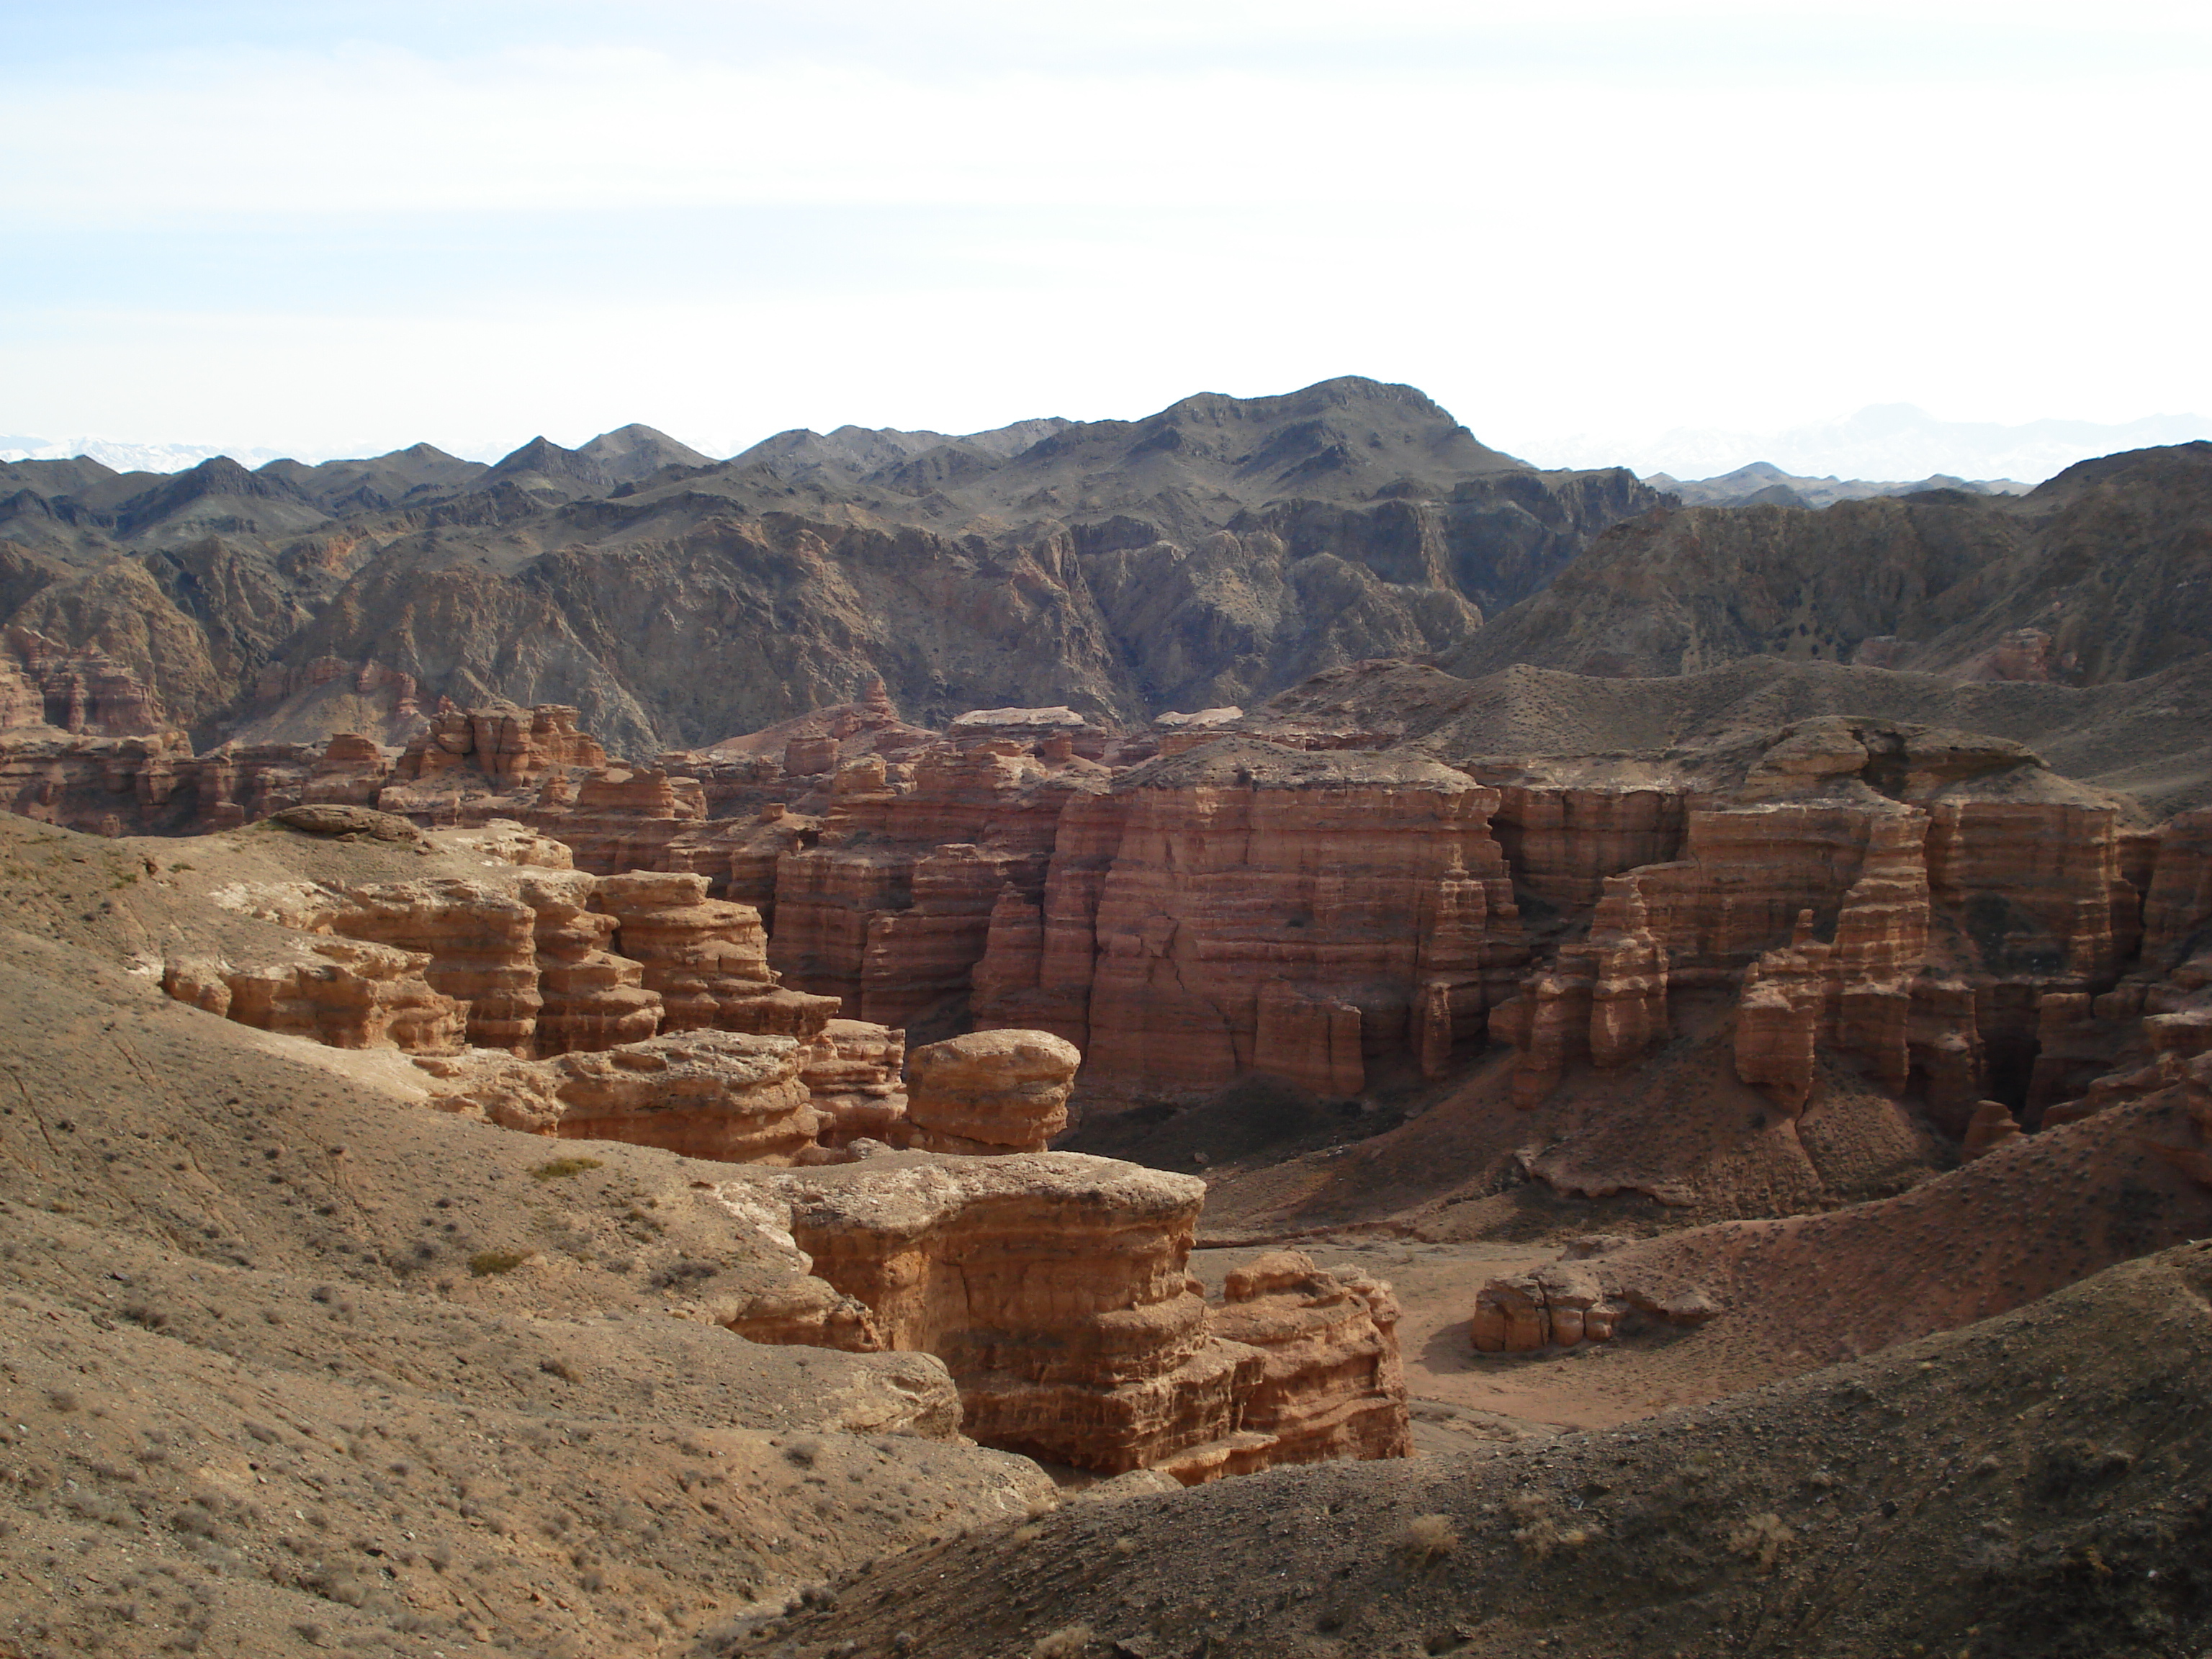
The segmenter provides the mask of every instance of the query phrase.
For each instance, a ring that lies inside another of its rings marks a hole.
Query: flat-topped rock
[[[916,1048],[908,1057],[908,1100],[902,1133],[915,1148],[954,1153],[1041,1152],[1067,1125],[1066,1103],[1083,1056],[1074,1044],[1045,1031],[1000,1029],[967,1035]]]
[[[320,803],[289,807],[271,815],[271,822],[305,833],[325,836],[361,835],[391,842],[414,842],[422,839],[422,832],[412,822],[398,815],[357,805]]]

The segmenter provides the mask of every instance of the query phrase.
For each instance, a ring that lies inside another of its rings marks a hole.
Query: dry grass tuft
[[[1064,1626],[1040,1638],[1032,1648],[1032,1659],[1079,1659],[1091,1649],[1096,1633],[1089,1624],[1078,1623]]]
[[[1512,1535],[1523,1552],[1540,1561],[1558,1551],[1580,1549],[1595,1537],[1595,1528],[1569,1521],[1559,1512],[1555,1501],[1547,1493],[1523,1491],[1508,1500],[1509,1510],[1523,1523]]]
[[[1401,1536],[1401,1548],[1416,1566],[1427,1566],[1455,1553],[1461,1540],[1449,1516],[1437,1513],[1420,1515],[1409,1521]]]
[[[1752,1516],[1727,1539],[1729,1549],[1753,1559],[1761,1573],[1771,1572],[1790,1545],[1796,1541],[1796,1534],[1775,1514],[1769,1512]]]

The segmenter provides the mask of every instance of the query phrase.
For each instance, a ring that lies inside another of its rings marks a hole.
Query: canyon
[[[1533,1626],[1601,1652],[1686,1648],[1809,1590],[1968,1651],[2008,1597],[2061,1632],[2191,1630],[2203,1437],[2174,1413],[2204,1382],[2202,1238],[2212,1222],[2212,673],[2192,586],[2204,555],[2204,445],[2089,462],[2033,492],[1683,507],[1620,474],[1541,474],[1480,445],[1412,390],[1342,380],[1279,399],[1193,398],[1143,422],[1030,422],[998,434],[795,434],[718,463],[640,429],[479,467],[432,453],[165,480],[11,476],[0,672],[0,979],[12,997],[1,1116],[9,1573],[82,1572],[117,1590],[0,1635],[30,1653],[125,1628],[257,1631],[237,1649],[502,1641],[517,1651],[1031,1652],[1079,1613],[1092,1651],[1518,1651]],[[1953,1562],[1958,1594],[1891,1572],[1887,1601],[1851,1589],[1866,1540]],[[157,1600],[136,1551],[192,1591]]]

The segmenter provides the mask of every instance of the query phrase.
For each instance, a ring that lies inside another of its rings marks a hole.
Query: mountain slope
[[[1544,591],[1494,619],[1448,663],[1455,673],[1479,676],[1520,662],[1595,675],[1661,676],[1698,672],[1747,655],[1850,662],[1975,676],[2100,684],[2150,674],[2212,646],[2212,444],[2201,442],[2087,461],[2015,500],[1936,490],[1900,500],[1844,501],[1815,514],[1778,507],[1694,508],[1618,525]],[[2008,635],[2027,628],[2047,638],[2008,642]]]
[[[627,753],[707,743],[853,696],[878,675],[910,715],[939,720],[973,706],[1063,702],[1120,722],[1165,709],[1255,701],[1322,669],[1371,656],[1428,656],[1457,647],[1493,609],[1534,592],[1603,527],[1663,500],[1622,471],[1543,474],[1483,445],[1415,389],[1346,377],[1276,398],[1195,396],[1138,422],[1032,421],[963,437],[923,432],[787,433],[718,464],[645,427],[628,427],[570,450],[539,437],[486,468],[421,446],[369,461],[244,469],[215,461],[175,478],[94,477],[82,497],[21,491],[0,530],[36,558],[94,568],[45,585],[10,618],[62,646],[106,650],[204,739],[297,728],[286,701],[312,664],[375,665],[412,678],[422,698],[573,702],[593,729]]]

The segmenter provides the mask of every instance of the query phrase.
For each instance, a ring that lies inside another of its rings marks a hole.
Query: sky
[[[978,429],[1038,415],[1135,417],[1199,390],[1254,396],[1349,373],[1421,386],[1489,443],[1552,465],[1656,455],[1664,434],[1801,434],[1869,405],[1912,404],[1948,422],[2128,422],[2212,409],[2212,341],[2200,292],[2212,240],[2197,164],[2212,94],[2212,6],[2142,0],[1809,3],[1597,0],[648,0],[334,3],[0,0],[0,433],[358,455],[419,441],[490,457],[541,433],[566,444],[638,420],[717,455],[797,425]]]

